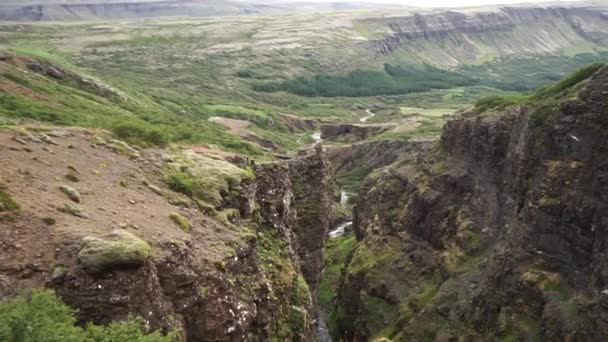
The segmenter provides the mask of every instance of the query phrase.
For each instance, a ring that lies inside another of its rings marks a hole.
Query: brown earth
[[[52,287],[67,304],[77,309],[79,322],[107,323],[134,314],[142,317],[154,328],[179,330],[186,340],[242,341],[251,340],[308,340],[312,334],[314,309],[311,294],[303,279],[301,268],[306,268],[311,287],[315,286],[320,271],[318,255],[322,259],[324,239],[304,240],[308,224],[314,220],[329,221],[324,211],[306,213],[307,203],[322,203],[330,190],[331,173],[330,169],[316,169],[320,165],[329,165],[322,154],[314,153],[286,163],[255,164],[245,158],[209,152],[207,148],[190,148],[185,152],[210,156],[196,162],[213,164],[225,160],[252,171],[254,178],[243,178],[240,184],[231,184],[215,208],[170,190],[163,181],[163,168],[177,162],[180,152],[174,150],[138,149],[110,138],[105,132],[51,127],[0,129],[0,196],[10,196],[21,208],[13,211],[3,200],[0,214],[0,299],[37,287]],[[151,247],[151,256],[141,252],[136,260],[120,251],[108,252],[112,260],[95,269],[88,268],[82,255],[89,252],[84,241],[109,241],[122,235],[115,232],[125,232]],[[305,186],[316,191],[294,195],[292,179],[310,179]],[[313,228],[326,232],[328,226],[316,224]],[[315,257],[308,261],[299,258],[314,253]],[[180,227],[177,217],[188,222]]]

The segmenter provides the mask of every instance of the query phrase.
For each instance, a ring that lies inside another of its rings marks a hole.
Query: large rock
[[[81,264],[85,269],[91,272],[101,272],[116,269],[142,266],[150,256],[151,252],[151,248],[149,244],[130,233],[120,230],[116,230],[100,238],[96,237],[86,237],[82,240],[81,247],[78,257]]]
[[[602,304],[608,278],[608,165],[608,146],[604,143],[608,138],[608,67],[604,67],[591,78],[575,99],[543,99],[553,107],[512,106],[501,112],[469,113],[448,122],[439,143],[434,148],[404,156],[402,160],[368,177],[363,186],[354,213],[354,230],[359,241],[345,271],[336,314],[339,332],[346,341],[362,341],[383,335],[395,341],[422,340],[481,340],[608,341],[608,308]]]

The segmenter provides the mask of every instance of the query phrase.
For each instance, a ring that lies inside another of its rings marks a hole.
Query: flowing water
[[[366,122],[370,119],[375,116],[375,113],[371,112],[371,110],[367,109],[366,110],[366,114],[367,112],[368,116],[361,118],[360,121],[361,123],[365,123]]]
[[[350,228],[352,225],[352,221],[348,221],[337,226],[329,232],[329,238],[335,238],[344,235],[345,231],[346,233],[347,228]]]
[[[322,132],[314,132],[311,136],[314,142],[314,144],[321,142],[322,142],[321,133]]]
[[[342,190],[340,196],[340,204],[342,205],[346,205],[350,196],[350,193],[347,192]]]

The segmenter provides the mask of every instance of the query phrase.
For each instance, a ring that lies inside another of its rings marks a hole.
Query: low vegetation
[[[166,335],[156,332],[148,332],[142,319],[133,318],[122,322],[114,322],[107,326],[88,324],[83,327],[78,325],[74,316],[74,311],[55,296],[51,290],[37,290],[29,294],[0,302],[0,340],[10,342],[107,342],[127,341],[136,342],[172,342],[177,341],[177,335],[173,333]]]
[[[418,66],[393,66],[386,63],[383,71],[375,71],[359,70],[351,72],[346,75],[318,75],[309,79],[301,77],[279,83],[266,83],[254,85],[254,90],[268,92],[285,91],[299,95],[311,97],[319,96],[324,97],[334,97],[338,96],[353,97],[359,97],[379,95],[389,95],[428,91],[434,89],[442,89],[476,84],[474,80],[458,73],[442,70],[428,65]]]
[[[5,211],[16,211],[20,209],[20,207],[18,203],[13,199],[7,191],[4,185],[0,183],[0,212]]]
[[[191,230],[192,226],[192,225],[189,219],[178,213],[171,213],[169,216],[172,221],[182,230],[185,232],[189,232]]]
[[[512,105],[519,104],[530,103],[537,108],[545,107],[554,103],[562,97],[569,95],[571,89],[588,78],[605,65],[598,63],[594,63],[578,70],[558,82],[547,85],[527,95],[511,96],[497,96],[499,95],[485,97],[477,101],[475,105],[475,111],[479,113],[491,110],[500,110]]]
[[[331,311],[333,307],[337,294],[341,275],[346,266],[346,260],[352,252],[356,244],[356,239],[354,235],[349,234],[333,238],[328,240],[325,251],[325,265],[319,287],[319,305],[327,311]]]
[[[246,169],[242,169],[226,161],[207,157],[182,154],[179,159],[171,163],[166,164],[163,172],[165,181],[170,189],[184,194],[192,198],[203,202],[209,206],[214,207],[219,207],[222,202],[224,196],[229,196],[231,191],[239,187],[242,180],[254,177],[252,170]]]

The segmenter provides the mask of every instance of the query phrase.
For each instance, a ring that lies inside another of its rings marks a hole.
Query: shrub
[[[493,95],[482,98],[475,103],[475,108],[477,112],[482,112],[493,109],[500,110],[512,105],[522,102],[526,98],[522,96],[505,96]]]
[[[106,326],[99,326],[90,324],[83,328],[76,326],[76,321],[73,310],[56,297],[52,290],[35,290],[30,294],[17,297],[0,303],[0,341],[15,342],[108,342],[119,341],[142,342],[171,342],[177,340],[174,333],[164,336],[157,332],[147,333],[142,320],[132,318],[123,322],[116,322]]]
[[[532,98],[532,99],[536,99],[557,94],[564,90],[568,89],[592,76],[592,75],[605,65],[601,63],[594,63],[578,70],[574,72],[562,80],[554,84],[543,87],[536,91]]]

